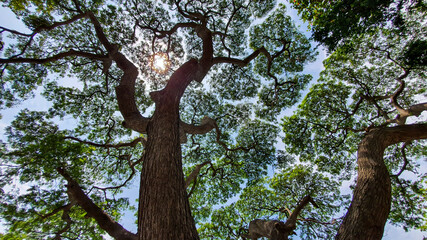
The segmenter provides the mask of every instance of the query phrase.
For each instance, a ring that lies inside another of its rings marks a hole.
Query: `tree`
[[[23,110],[8,129],[8,144],[3,144],[1,178],[2,190],[1,213],[9,228],[6,238],[56,238],[101,239],[104,231],[116,239],[199,239],[187,195],[194,194],[197,182],[210,181],[206,191],[210,193],[210,206],[237,194],[243,182],[254,183],[266,172],[267,166],[276,160],[274,145],[278,130],[276,117],[283,109],[297,103],[301,90],[312,80],[310,76],[302,74],[304,64],[313,60],[315,55],[307,38],[296,30],[283,5],[276,6],[274,1],[120,1],[115,4],[98,0],[78,1],[35,1],[3,0],[29,28],[29,33],[1,27],[1,32],[9,37],[1,45],[2,107],[10,107],[32,96],[39,86],[43,87],[42,93],[52,104],[47,112]],[[138,233],[129,232],[117,222],[122,210],[129,208],[128,199],[115,197],[123,187],[128,186],[141,171],[138,211]],[[54,120],[72,116],[77,122],[75,127],[61,128]],[[192,198],[192,210],[196,218],[206,218],[206,211],[197,209],[198,198]],[[16,191],[9,185],[15,181],[28,187],[25,191]],[[81,83],[70,88],[64,84],[75,79]],[[162,57],[167,67],[163,68],[154,61]],[[182,154],[188,178],[184,180]],[[210,173],[212,178],[198,178]],[[206,165],[208,170],[200,172]]]
[[[425,82],[426,59],[425,44],[425,30],[420,21],[426,16],[424,11],[405,12],[405,30],[383,27],[373,28],[365,33],[348,38],[324,63],[325,67],[317,84],[313,86],[293,116],[285,117],[283,125],[286,133],[285,142],[290,145],[289,153],[300,154],[301,160],[313,162],[319,169],[339,176],[343,179],[350,179],[353,167],[352,154],[357,151],[358,174],[352,202],[335,239],[380,239],[383,234],[384,226],[388,218],[393,223],[401,225],[405,228],[423,228],[425,224],[425,199],[424,173],[417,172],[417,160],[425,155],[425,142],[414,140],[427,139],[427,126],[424,119],[417,119],[427,108],[425,91],[426,87]],[[402,176],[405,171],[413,172],[417,177],[411,180]]]

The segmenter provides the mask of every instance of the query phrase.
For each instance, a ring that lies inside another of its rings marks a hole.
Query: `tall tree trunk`
[[[384,163],[383,156],[386,147],[401,142],[427,138],[427,124],[415,124],[411,125],[376,129],[371,130],[360,143],[358,151],[358,172],[357,183],[353,195],[352,202],[346,215],[335,239],[339,240],[359,239],[368,240],[382,239],[385,224],[390,210],[391,196],[391,189],[389,173]]]
[[[196,60],[191,60],[182,66],[173,74],[166,87],[162,91],[154,92],[151,95],[156,104],[155,111],[148,125],[147,130],[148,137],[143,162],[143,167],[141,177],[140,202],[138,225],[139,239],[143,240],[164,239],[174,239],[188,240],[199,239],[188,201],[182,168],[182,159],[179,132],[179,101],[185,89],[194,77],[194,71],[197,65]]]

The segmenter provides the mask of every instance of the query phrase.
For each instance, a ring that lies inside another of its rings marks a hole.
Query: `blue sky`
[[[15,108],[0,111],[0,115],[4,116],[0,120],[0,139],[5,140],[4,133],[4,129],[19,111],[21,108],[28,108],[34,110],[46,110],[49,106],[47,101],[46,101],[40,96],[36,96],[36,98],[28,100]],[[410,239],[417,240],[422,240],[423,236],[427,236],[427,232],[421,232],[417,230],[413,230],[409,232],[406,232],[401,229],[388,224],[386,225],[383,239],[390,240]],[[22,30],[24,26],[16,19],[11,11],[0,6],[0,25],[9,28]],[[318,76],[319,72],[323,69],[322,60],[326,57],[326,53],[321,50],[317,61],[307,66],[306,71],[314,75],[314,79]],[[126,228],[132,231],[136,231],[136,226],[133,227],[134,219],[130,217],[121,222]],[[289,10],[290,15],[298,24],[302,26],[302,29],[306,29],[306,24],[300,21],[295,11]],[[134,190],[129,190],[124,192],[125,194],[139,192]],[[0,232],[4,229],[0,223]]]

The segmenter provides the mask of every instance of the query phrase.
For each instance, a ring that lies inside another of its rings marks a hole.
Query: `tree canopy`
[[[293,1],[293,5],[313,26],[313,38],[329,47],[332,53],[324,63],[325,69],[292,116],[283,117],[284,111],[300,102],[303,91],[313,79],[303,71],[306,64],[315,60],[316,53],[309,38],[300,32],[286,12],[285,5],[272,1],[218,0],[214,1],[148,0],[76,0],[70,1],[2,0],[29,29],[23,32],[1,26],[1,71],[0,108],[11,108],[39,93],[50,103],[46,111],[22,110],[6,130],[8,139],[1,144],[0,161],[0,216],[7,229],[1,239],[103,239],[107,233],[115,239],[206,239],[238,239],[250,234],[250,222],[255,219],[278,220],[285,223],[287,234],[295,233],[302,239],[330,239],[348,229],[347,224],[353,213],[351,207],[370,197],[357,186],[348,213],[344,219],[351,197],[341,192],[343,182],[355,176],[356,162],[355,153],[369,135],[382,130],[391,132],[384,158],[391,180],[391,205],[390,215],[385,202],[380,208],[393,223],[406,228],[426,229],[425,212],[425,172],[418,172],[418,161],[426,155],[425,143],[415,140],[426,138],[425,120],[414,119],[426,109],[425,97],[426,43],[422,1],[338,1],[333,4],[326,1]],[[135,233],[118,223],[125,212],[135,212]],[[131,202],[122,192],[130,187],[139,188],[138,203]],[[71,117],[75,123],[66,127],[61,121]],[[409,171],[418,176],[409,180],[402,175]],[[276,149],[280,138],[285,144],[284,149]],[[393,137],[395,129],[401,136]]]

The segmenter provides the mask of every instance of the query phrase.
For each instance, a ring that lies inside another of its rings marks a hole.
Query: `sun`
[[[160,52],[153,54],[150,58],[150,65],[151,69],[152,69],[158,73],[162,74],[166,73],[169,68],[171,63],[169,58],[167,54],[162,52]]]

